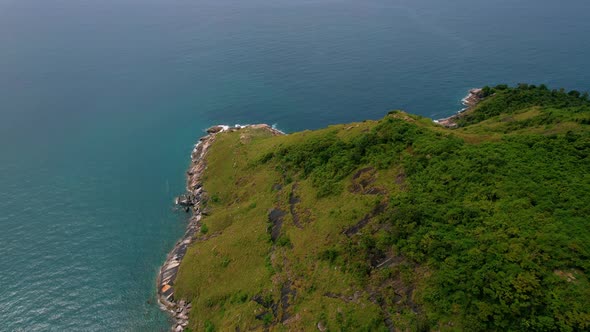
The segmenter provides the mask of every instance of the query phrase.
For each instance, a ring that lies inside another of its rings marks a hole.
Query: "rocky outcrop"
[[[470,90],[467,96],[461,100],[462,103],[465,107],[461,112],[466,110],[478,104],[484,97],[483,89],[479,88],[475,88]]]
[[[237,131],[246,128],[262,129],[270,131],[274,135],[283,135],[284,133],[265,124],[243,126],[237,125],[232,127],[224,125],[214,126],[206,130],[208,134],[200,139],[191,152],[191,161],[187,175],[187,192],[175,198],[175,204],[189,212],[192,212],[184,235],[175,245],[167,257],[159,272],[157,280],[157,288],[158,299],[162,309],[170,313],[172,320],[172,331],[181,332],[188,326],[191,303],[183,299],[175,299],[174,294],[174,285],[181,262],[189,247],[195,240],[200,230],[202,218],[208,214],[203,208],[202,203],[207,196],[202,186],[202,176],[207,167],[205,157],[215,139],[217,134],[228,131]]]
[[[445,127],[449,128],[453,128],[457,127],[457,123],[454,121],[459,117],[460,117],[462,113],[469,110],[473,108],[480,102],[484,99],[483,89],[479,88],[473,88],[475,89],[470,89],[468,95],[461,100],[462,104],[465,107],[458,112],[458,113],[446,118],[439,119],[433,121]]]

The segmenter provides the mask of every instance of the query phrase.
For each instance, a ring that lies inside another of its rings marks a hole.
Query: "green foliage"
[[[331,264],[334,264],[339,256],[340,255],[339,251],[338,251],[334,249],[329,249],[322,251],[319,255],[319,259],[324,260],[322,261],[327,261]]]
[[[224,268],[228,266],[230,264],[231,260],[229,257],[225,256],[222,259],[221,266]]]
[[[266,313],[262,318],[263,322],[265,326],[269,326],[274,320],[274,315],[273,317],[272,313]]]
[[[487,99],[461,119],[462,128],[451,130],[395,110],[383,119],[257,141],[255,145],[238,144],[243,133],[224,133],[215,144],[219,152],[208,171],[216,186],[211,191],[223,198],[217,201],[206,221],[218,235],[189,249],[192,266],[181,265],[178,294],[187,295],[187,279],[196,275],[192,303],[205,320],[223,330],[260,328],[261,318],[268,330],[315,330],[319,318],[330,330],[355,331],[385,331],[388,319],[398,330],[541,331],[581,331],[590,329],[590,283],[588,279],[590,260],[590,107],[583,93],[549,89],[544,85],[519,84],[516,88],[502,85],[482,89]],[[286,213],[278,238],[273,243],[268,233],[268,211],[278,208]],[[379,191],[376,195],[354,189],[360,181]],[[285,310],[290,317],[301,316],[288,325],[278,324]],[[299,211],[299,226],[292,222],[293,211]],[[286,281],[296,296],[284,295]],[[245,268],[258,273],[251,279]],[[256,302],[249,294],[261,294]],[[230,164],[227,155],[237,156]],[[227,317],[240,317],[239,323]]]
[[[370,164],[380,169],[385,169],[400,160],[403,151],[418,141],[432,139],[437,135],[393,116],[389,116],[368,133],[356,137],[350,141],[345,141],[337,136],[335,130],[325,135],[307,140],[302,143],[281,148],[272,158],[265,157],[261,161],[268,162],[276,160],[293,174],[300,174],[301,178],[311,178],[312,183],[317,189],[318,198],[339,194],[343,188],[341,180],[362,165]],[[434,151],[451,150],[456,145],[461,145],[462,141],[458,139],[450,139],[434,143],[424,148]]]
[[[382,224],[389,225],[391,231],[380,239],[378,248],[376,235],[368,235],[348,244],[343,254],[331,248],[320,252],[319,258],[332,264],[337,262],[360,282],[365,283],[372,272],[370,262],[375,260],[392,245],[413,261],[433,268],[435,272],[424,294],[428,306],[441,317],[450,317],[459,309],[463,321],[475,330],[582,329],[590,328],[590,310],[571,311],[568,307],[582,308],[590,293],[586,284],[583,288],[583,297],[561,297],[552,292],[570,292],[575,289],[554,276],[554,270],[573,269],[587,272],[590,267],[590,223],[587,217],[590,213],[590,132],[544,136],[531,134],[507,137],[503,141],[471,145],[452,135],[442,135],[396,117],[393,112],[368,132],[348,140],[341,139],[333,132],[293,145],[284,147],[266,162],[276,160],[303,179],[310,178],[320,197],[339,194],[342,187],[339,182],[363,165],[372,165],[379,169],[386,169],[396,164],[403,165],[411,189],[391,198],[389,209],[380,216]],[[579,92],[550,91],[544,86],[520,84],[515,89],[502,85],[482,90],[489,97],[476,111],[461,120],[464,126],[501,114],[511,114],[533,105],[572,110],[576,113],[589,112],[590,107]],[[563,117],[561,111],[545,111],[534,117],[506,125],[509,131],[556,123]],[[428,325],[427,321],[421,321],[420,328]]]
[[[214,325],[211,321],[207,320],[206,322],[205,320],[205,331],[208,332],[215,332],[216,330],[216,329]]]
[[[457,122],[459,126],[464,126],[480,122],[495,116],[502,114],[511,114],[517,111],[536,106],[550,108],[573,108],[575,112],[585,112],[590,111],[590,102],[588,101],[587,94],[582,94],[577,91],[571,91],[568,93],[562,90],[550,90],[544,85],[537,86],[520,83],[515,89],[505,85],[499,85],[493,88],[486,86],[481,90],[485,97],[494,95],[494,98],[490,98],[483,101],[477,106],[475,111],[467,114],[459,118]]]
[[[426,299],[434,309],[448,316],[459,306],[464,320],[475,330],[512,330],[545,329],[554,330],[570,327],[582,330],[590,327],[589,310],[571,311],[570,307],[583,308],[590,290],[584,285],[584,298],[558,296],[553,292],[572,292],[577,288],[554,277],[554,270],[577,269],[587,272],[590,267],[589,201],[590,193],[590,165],[588,161],[590,136],[587,132],[582,135],[569,134],[549,137],[535,135],[514,137],[501,142],[462,146],[449,154],[431,153],[428,159],[418,155],[403,160],[413,188],[393,199],[390,211],[383,215],[383,222],[391,224],[396,240],[396,245],[404,254],[420,263],[435,267],[436,272],[428,289]]]
[[[482,89],[482,97],[484,97],[484,98],[492,95],[495,91],[494,89],[488,86],[484,86]]]
[[[241,291],[234,294],[231,299],[231,303],[236,303],[241,304],[247,302],[249,298],[249,295],[246,293]]]
[[[214,203],[218,203],[220,202],[220,198],[218,194],[216,193],[211,196],[211,201]]]
[[[291,241],[288,236],[284,235],[279,236],[275,243],[276,243],[277,246],[282,247],[291,247],[292,245]]]
[[[272,256],[268,255],[265,258],[265,267],[271,275],[272,274],[276,271],[275,270],[272,264],[271,257]]]
[[[200,232],[203,234],[207,234],[209,230],[208,226],[204,223],[201,224]]]

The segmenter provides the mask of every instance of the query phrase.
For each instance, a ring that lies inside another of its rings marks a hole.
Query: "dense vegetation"
[[[501,114],[511,114],[533,106],[566,110],[572,113],[590,112],[590,99],[588,93],[581,93],[575,90],[566,93],[564,89],[555,90],[550,90],[543,84],[538,86],[526,84],[520,84],[514,88],[503,85],[498,85],[494,87],[485,86],[482,90],[483,97],[494,96],[488,100],[484,100],[479,106],[477,112],[471,112],[460,118],[459,124],[464,125],[476,123]],[[548,124],[555,120],[551,118],[550,112],[547,112],[543,118],[538,119],[541,123],[537,124]]]
[[[333,330],[409,330],[580,331],[590,329],[590,127],[590,103],[585,95],[520,84],[516,89],[504,86],[483,89],[487,99],[459,119],[458,129],[445,129],[424,118],[396,111],[382,119],[271,138],[263,132],[247,131],[220,135],[210,155],[205,187],[214,199],[208,201],[212,214],[204,220],[208,234],[190,250],[181,267],[177,292],[194,302],[192,329],[268,328],[278,330],[326,329]]]

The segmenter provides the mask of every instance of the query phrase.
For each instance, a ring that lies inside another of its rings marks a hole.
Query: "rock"
[[[176,204],[182,206],[186,206],[186,207],[194,205],[193,204],[193,200],[190,194],[184,194],[179,196],[178,196],[175,201]]]
[[[184,329],[182,325],[177,325],[175,330],[173,331],[178,332],[182,332]]]
[[[320,321],[317,323],[317,327],[319,331],[323,332],[327,330],[327,329],[324,322]]]
[[[178,304],[180,307],[184,307],[186,303],[185,300],[180,300]]]
[[[213,133],[217,133],[223,130],[224,128],[221,126],[214,126],[207,129],[207,133],[211,134]]]
[[[184,327],[186,327],[188,325],[188,321],[186,320],[184,321],[183,321],[179,324],[182,325]]]
[[[470,94],[474,95],[479,98],[483,98],[484,96],[483,89],[480,88],[477,88],[469,90]]]
[[[177,318],[183,320],[188,320],[188,316],[183,314],[179,314],[178,316],[177,314]]]

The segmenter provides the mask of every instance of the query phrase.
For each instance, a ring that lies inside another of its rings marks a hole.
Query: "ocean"
[[[460,101],[469,88],[490,84],[527,82],[584,91],[590,90],[590,21],[588,0],[551,1],[545,0],[440,1],[436,0],[172,0],[0,0],[0,267],[0,331],[165,331],[169,328],[166,314],[157,308],[154,280],[161,262],[183,232],[187,216],[173,208],[173,198],[184,191],[185,173],[192,147],[208,126],[220,123],[269,123],[286,132],[318,128],[331,124],[380,118],[393,108],[434,118],[447,117],[461,108]]]

